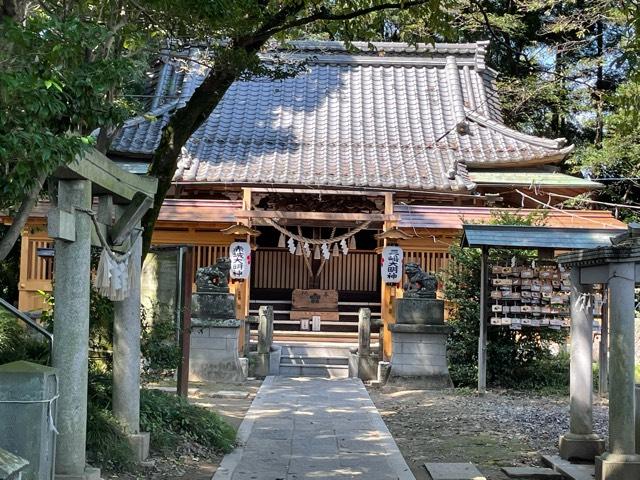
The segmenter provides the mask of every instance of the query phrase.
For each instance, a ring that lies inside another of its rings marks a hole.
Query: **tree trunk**
[[[46,173],[42,173],[20,206],[19,210],[13,218],[8,230],[4,237],[0,241],[0,261],[3,261],[9,254],[27,221],[32,210],[35,205],[43,185],[48,175]]]
[[[159,145],[154,155],[148,175],[158,178],[158,187],[153,206],[148,210],[142,220],[143,234],[143,260],[151,246],[151,241],[154,225],[158,218],[162,204],[171,185],[182,148],[191,136],[205,121],[221,100],[228,89],[246,69],[247,64],[237,59],[247,59],[262,47],[264,41],[243,48],[231,47],[216,59],[214,66],[202,83],[195,91],[185,106],[176,111],[163,130]]]

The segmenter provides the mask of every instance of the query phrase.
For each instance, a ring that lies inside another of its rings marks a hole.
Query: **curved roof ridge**
[[[564,138],[548,139],[531,135],[516,131],[505,125],[492,120],[478,113],[471,110],[465,109],[465,113],[467,118],[481,125],[496,131],[512,138],[534,145],[541,147],[558,150],[560,152],[566,152],[567,154],[574,149],[574,145],[565,146],[567,140]]]

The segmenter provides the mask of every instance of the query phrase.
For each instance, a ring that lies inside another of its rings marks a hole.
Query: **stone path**
[[[314,377],[267,377],[260,389],[238,432],[239,447],[224,458],[213,480],[291,480],[304,479],[415,480],[361,381],[357,379],[330,379]]]

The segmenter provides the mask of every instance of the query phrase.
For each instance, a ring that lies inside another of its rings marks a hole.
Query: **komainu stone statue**
[[[408,263],[404,269],[409,281],[404,286],[404,298],[436,298],[437,279],[432,275],[423,271],[419,265],[415,263]]]
[[[231,264],[229,257],[220,257],[217,260],[215,265],[198,268],[196,275],[196,286],[198,292],[229,292],[228,281]]]

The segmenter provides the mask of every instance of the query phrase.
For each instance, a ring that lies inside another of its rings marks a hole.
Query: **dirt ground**
[[[417,480],[431,480],[423,465],[428,462],[473,462],[490,480],[503,480],[507,478],[499,469],[503,466],[541,466],[540,454],[557,454],[557,437],[568,430],[568,396],[544,396],[506,392],[489,392],[483,397],[466,390],[452,390],[439,391],[413,390],[408,387],[395,386],[369,390],[370,394]],[[606,437],[608,408],[605,402],[599,401],[596,396],[594,410],[594,430]]]
[[[187,443],[180,446],[174,455],[165,456],[155,455],[142,464],[140,470],[134,473],[123,473],[103,472],[102,478],[109,479],[132,480],[136,479],[169,480],[211,480],[223,456],[222,454],[206,449],[194,444]],[[252,402],[262,382],[258,380],[250,380],[243,384],[225,384],[221,383],[209,384],[191,382],[189,390],[189,401],[197,405],[214,410],[237,430]],[[175,385],[170,383],[151,386],[169,392],[175,392]]]

